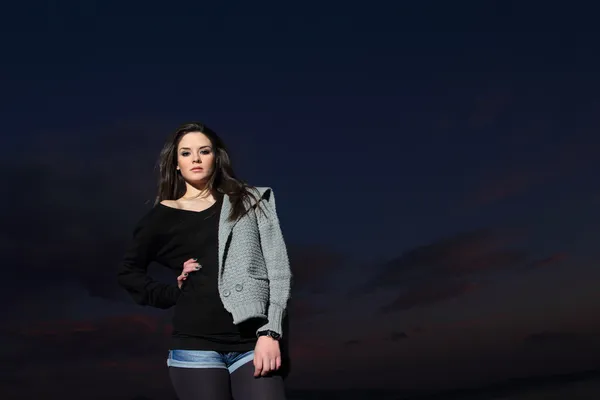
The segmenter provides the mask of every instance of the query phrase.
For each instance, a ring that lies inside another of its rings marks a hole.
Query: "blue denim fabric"
[[[167,361],[168,367],[193,368],[221,368],[228,369],[230,374],[246,363],[253,360],[254,356],[254,351],[244,352],[223,352],[209,351],[187,350],[170,350]]]

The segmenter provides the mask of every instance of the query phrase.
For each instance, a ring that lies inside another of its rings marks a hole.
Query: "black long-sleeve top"
[[[235,326],[231,315],[225,308],[219,296],[217,280],[218,274],[218,230],[220,210],[222,203],[222,196],[217,199],[215,204],[206,210],[199,212],[178,209],[158,204],[145,215],[136,226],[131,243],[126,253],[118,275],[119,282],[131,295],[138,304],[165,309],[175,306],[173,320],[172,349],[180,349],[224,351],[251,351],[256,343],[256,330],[262,321],[250,320]],[[147,268],[151,262],[157,262],[172,270],[175,275],[174,284],[165,284],[154,279],[147,275]],[[181,274],[184,262],[195,257],[202,267],[199,271],[190,272],[180,291],[176,283],[176,276]]]

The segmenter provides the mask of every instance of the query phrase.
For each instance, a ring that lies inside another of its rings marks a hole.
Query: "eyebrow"
[[[178,150],[191,150],[191,148],[187,147],[183,147]],[[209,148],[212,146],[206,145],[205,146],[201,146],[200,149],[205,148]]]

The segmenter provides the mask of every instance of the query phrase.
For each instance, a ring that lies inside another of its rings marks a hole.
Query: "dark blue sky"
[[[294,387],[345,387],[348,374],[365,377],[357,386],[427,391],[540,374],[592,368],[600,352],[597,292],[600,185],[597,181],[600,119],[598,34],[584,27],[590,11],[489,1],[462,7],[442,1],[403,5],[339,2],[261,5],[190,2],[87,2],[31,2],[3,6],[0,19],[3,60],[0,70],[1,151],[7,194],[3,198],[5,268],[2,295],[9,312],[2,325],[10,349],[3,350],[15,363],[23,353],[37,359],[37,369],[16,368],[11,376],[11,391],[58,359],[43,391],[59,394],[51,379],[77,373],[87,387],[105,386],[99,375],[123,389],[123,396],[169,390],[162,362],[169,315],[135,307],[115,285],[114,272],[129,232],[154,195],[154,162],[165,136],[183,121],[202,120],[222,135],[231,148],[237,173],[254,185],[273,186],[298,280],[295,322],[297,371],[289,383]],[[142,371],[156,377],[154,388],[123,371]],[[383,374],[363,366],[366,359],[388,366]],[[149,337],[131,351],[123,350],[141,337]]]

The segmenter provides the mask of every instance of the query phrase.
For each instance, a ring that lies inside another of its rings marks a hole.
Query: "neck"
[[[197,184],[191,184],[186,182],[186,193],[181,197],[186,199],[193,198],[204,198],[210,196],[211,192],[205,183]]]

